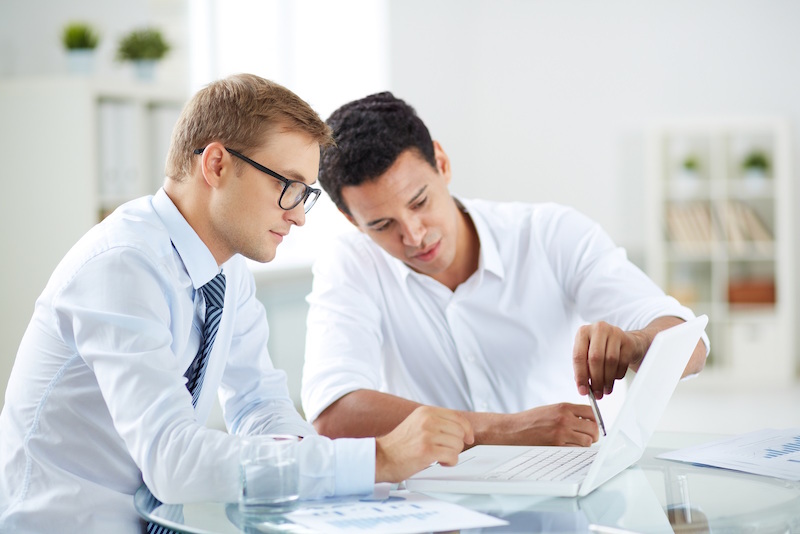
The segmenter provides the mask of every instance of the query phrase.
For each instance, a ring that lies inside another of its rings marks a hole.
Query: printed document
[[[404,491],[396,491],[387,499],[380,502],[352,502],[314,507],[304,507],[286,515],[287,519],[316,531],[331,533],[412,533],[438,531],[447,531],[507,525],[507,521],[451,503],[435,499],[422,494]]]
[[[681,461],[701,465],[723,468],[795,481],[800,481],[800,428],[766,429],[662,454],[658,458]]]

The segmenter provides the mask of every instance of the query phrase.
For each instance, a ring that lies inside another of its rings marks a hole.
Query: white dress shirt
[[[298,415],[289,397],[284,373],[273,368],[267,350],[268,329],[265,312],[255,295],[254,278],[238,254],[222,266],[226,284],[223,314],[195,410],[183,375],[197,353],[205,314],[200,288],[219,272],[215,259],[163,190],[154,195],[127,203],[87,233],[59,264],[38,301],[16,357],[0,419],[0,532],[140,532],[141,524],[133,506],[133,494],[143,481],[162,502],[237,501],[239,489],[238,460],[241,438],[203,426],[218,391],[226,424],[231,434],[286,433],[305,436],[300,445],[301,497],[370,492],[374,484],[375,440],[330,440],[315,435],[313,428]]]
[[[309,310],[302,392],[303,408],[310,422],[331,404],[349,392],[361,389],[379,390],[425,404],[469,411],[511,413],[558,402],[587,403],[576,391],[571,357],[578,326],[602,320],[626,330],[639,329],[662,315],[691,319],[695,315],[657,287],[625,254],[597,224],[575,210],[553,204],[498,203],[463,199],[462,204],[474,222],[481,243],[478,271],[453,291],[428,276],[417,273],[356,230],[341,236],[316,263]]]

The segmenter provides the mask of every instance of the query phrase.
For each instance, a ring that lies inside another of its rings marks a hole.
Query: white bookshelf
[[[794,233],[793,229],[790,128],[785,120],[773,118],[732,118],[728,119],[663,121],[649,128],[647,144],[647,187],[649,222],[646,256],[647,271],[662,288],[699,313],[709,315],[708,333],[713,347],[702,382],[716,381],[734,386],[791,384],[796,376]],[[765,172],[747,171],[742,163],[753,154],[765,155],[768,166]]]
[[[0,218],[3,227],[1,244],[4,256],[0,306],[3,319],[0,323],[0,393],[4,388],[22,335],[32,313],[35,300],[43,289],[54,267],[72,245],[107,212],[126,200],[154,192],[163,181],[163,167],[172,127],[186,99],[186,92],[153,84],[112,82],[85,78],[38,78],[34,79],[11,79],[0,81],[0,145],[4,174]],[[109,188],[104,168],[113,167],[107,157],[112,154],[128,164],[127,171],[114,188]],[[104,111],[111,104],[125,110],[122,122],[102,121]]]

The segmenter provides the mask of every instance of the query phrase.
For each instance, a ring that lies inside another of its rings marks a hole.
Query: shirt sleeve
[[[628,260],[625,250],[616,246],[608,234],[596,223],[574,209],[553,205],[549,205],[536,212],[534,223],[540,243],[567,298],[574,302],[581,317],[588,322],[596,322],[602,320],[626,330],[641,329],[659,317],[673,316],[686,320],[696,317],[690,308],[681,305],[675,298],[665,294],[641,269]],[[703,338],[708,353],[709,340],[704,333]]]
[[[375,438],[363,438],[355,439],[345,438],[333,440],[315,435],[303,439],[299,445],[300,481],[300,499],[318,499],[333,495],[343,495],[366,494],[373,491],[375,476]]]
[[[59,291],[54,300],[54,313],[62,339],[71,344],[94,374],[114,426],[141,473],[144,481],[158,499],[166,503],[209,501],[233,502],[238,499],[241,438],[197,424],[178,358],[171,350],[171,306],[182,306],[166,273],[171,267],[153,263],[146,255],[134,249],[101,254],[88,261]],[[314,481],[304,486],[306,493],[317,496],[327,496],[339,491],[367,493],[374,482],[374,439],[340,444],[316,436],[305,444],[300,466],[302,479]],[[288,407],[271,422],[259,427],[239,418],[251,430],[286,430],[308,428],[297,416],[288,416]]]
[[[383,334],[381,328],[382,311],[372,295],[379,295],[378,278],[370,269],[375,269],[374,261],[370,254],[351,241],[340,238],[314,265],[312,291],[308,297],[309,311],[307,318],[306,345],[301,394],[304,412],[308,420],[312,422],[331,404],[349,392],[361,389],[380,390],[383,365],[382,355]]]

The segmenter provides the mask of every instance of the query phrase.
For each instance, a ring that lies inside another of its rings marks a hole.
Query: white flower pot
[[[68,72],[73,75],[86,76],[91,75],[94,69],[94,63],[95,51],[92,49],[72,49],[67,51],[67,62]]]
[[[136,78],[141,81],[151,82],[155,80],[156,60],[137,60],[133,62]]]

